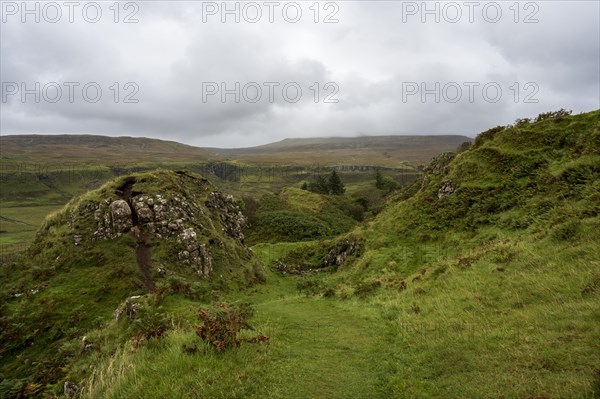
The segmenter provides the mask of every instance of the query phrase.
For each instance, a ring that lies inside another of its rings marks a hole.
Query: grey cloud
[[[81,101],[56,103],[10,100],[2,105],[1,133],[87,133],[157,137],[208,146],[248,146],[293,137],[369,134],[474,134],[492,126],[560,107],[570,108],[577,112],[600,108],[600,16],[597,2],[581,2],[575,7],[568,2],[539,2],[538,24],[514,24],[506,6],[504,18],[498,23],[421,23],[418,17],[402,23],[402,2],[339,2],[338,24],[315,24],[307,7],[301,23],[259,23],[221,24],[217,18],[203,24],[200,3],[139,2],[139,24],[124,25],[105,20],[98,24],[44,24],[8,22],[1,24],[2,82],[97,81],[104,89],[102,101],[94,104]],[[430,95],[423,104],[418,95],[403,102],[403,85],[408,82],[425,83],[429,86],[451,82],[496,82],[504,89],[502,100],[494,104],[483,100],[435,103]],[[298,82],[304,93],[299,103],[285,102],[279,89],[274,101],[269,103],[266,91],[259,102],[220,102],[217,95],[203,103],[202,82],[227,82],[228,86],[253,82]],[[114,103],[109,87],[115,82],[122,84],[132,81],[139,85],[138,104]],[[538,103],[514,103],[510,89],[514,82],[539,84]],[[338,103],[323,104],[325,82],[339,84]],[[319,82],[320,102],[315,105],[310,87]]]

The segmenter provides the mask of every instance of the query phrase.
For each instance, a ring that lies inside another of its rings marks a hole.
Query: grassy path
[[[378,320],[378,311],[372,307],[348,301],[298,295],[294,278],[271,277],[270,282],[251,295],[237,294],[226,301],[251,301],[256,309],[256,315],[250,323],[270,337],[268,342],[260,344],[243,343],[239,348],[222,353],[200,351],[192,354],[183,352],[181,347],[198,341],[197,336],[189,329],[172,333],[160,341],[152,342],[134,351],[126,348],[118,351],[108,362],[100,366],[94,374],[92,384],[84,393],[83,398],[142,398],[147,399],[172,398],[307,399],[374,399],[391,397],[382,380],[384,376],[381,331],[372,329],[383,324]],[[192,307],[188,302],[179,304],[181,309]]]
[[[346,302],[319,297],[308,297],[296,294],[294,278],[271,277],[269,286],[265,288],[265,292],[251,299],[257,311],[255,324],[271,337],[270,348],[272,359],[266,372],[270,383],[266,395],[271,398],[388,398],[380,380],[383,372],[380,359],[383,339],[381,332],[373,328],[381,325],[377,311],[369,306],[358,307],[350,301]]]

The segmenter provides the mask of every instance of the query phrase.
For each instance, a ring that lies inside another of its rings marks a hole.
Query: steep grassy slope
[[[250,250],[243,245],[243,218],[232,198],[219,193],[211,183],[199,176],[185,172],[155,171],[119,178],[72,201],[45,221],[23,262],[3,265],[0,276],[2,286],[0,372],[5,385],[1,391],[5,394],[15,386],[19,389],[23,382],[41,385],[56,382],[65,373],[63,368],[78,351],[78,343],[82,336],[108,323],[119,304],[133,296],[140,296],[140,304],[131,306],[141,308],[147,293],[153,293],[154,303],[171,294],[198,300],[209,300],[212,290],[238,289],[263,281],[262,268]]]
[[[336,273],[324,279],[309,279],[301,285],[316,293],[343,298],[352,295],[370,298],[369,303],[380,309],[386,332],[385,346],[389,348],[386,363],[391,372],[385,379],[392,396],[400,398],[594,398],[600,396],[600,238],[600,110],[581,115],[548,118],[542,121],[492,129],[479,136],[470,150],[459,154],[443,154],[430,165],[422,182],[394,201],[372,222],[345,238],[357,242],[364,240],[359,257],[341,265]],[[314,267],[323,267],[329,251],[337,246],[321,244],[288,254],[284,262],[296,262],[299,253],[309,255],[305,260]]]

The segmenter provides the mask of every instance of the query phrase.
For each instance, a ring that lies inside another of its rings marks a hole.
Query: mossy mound
[[[43,384],[57,380],[61,375],[61,367],[69,361],[69,354],[61,349],[68,343],[111,320],[117,307],[129,297],[154,292],[162,297],[172,294],[185,296],[191,299],[208,301],[215,290],[221,292],[249,286],[264,281],[263,268],[250,249],[245,246],[242,230],[245,220],[232,197],[220,193],[209,181],[193,173],[158,170],[121,177],[68,203],[63,210],[49,217],[44,224],[22,263],[4,266],[0,275],[2,287],[0,364],[1,378],[14,381],[23,378]]]

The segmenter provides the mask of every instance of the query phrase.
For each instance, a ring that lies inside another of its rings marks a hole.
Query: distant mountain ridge
[[[274,161],[281,162],[285,161],[298,164],[305,164],[308,160],[322,164],[387,166],[394,167],[403,162],[425,164],[441,152],[454,151],[460,144],[474,140],[466,136],[456,135],[442,135],[440,136],[371,136],[349,137],[309,138],[298,138],[286,139],[273,143],[249,148],[227,149],[211,148],[210,152],[232,159],[249,162],[257,162],[267,157],[271,157]]]
[[[230,149],[216,148],[210,148],[218,152],[237,153],[268,151],[274,151],[303,149],[307,150],[317,148],[320,146],[331,145],[336,149],[345,148],[382,148],[391,145],[397,145],[409,147],[417,147],[424,144],[440,142],[461,144],[466,141],[472,141],[473,139],[466,136],[458,135],[444,135],[424,136],[410,135],[406,136],[402,135],[387,135],[385,136],[334,137],[318,138],[288,138],[275,142],[263,145],[251,147]]]
[[[139,137],[115,137],[96,135],[39,135],[34,134],[0,136],[0,159],[4,161],[39,161],[60,159],[80,160],[104,164],[117,161],[134,163],[151,162],[168,162],[237,161],[249,163],[282,163],[305,164],[310,163],[355,165],[396,166],[402,162],[419,163],[428,163],[431,158],[444,151],[451,151],[465,141],[472,141],[470,137],[457,135],[429,136],[375,136],[312,138],[293,138],[254,147],[231,149],[192,146],[173,141]]]
[[[207,159],[210,154],[204,149],[172,141],[139,137],[114,137],[98,135],[33,135],[16,135],[0,136],[0,158],[4,160],[11,159],[30,158],[41,159],[84,159],[92,161],[107,161],[127,159],[133,161],[155,161],[159,158],[164,161],[189,161],[200,158]]]

